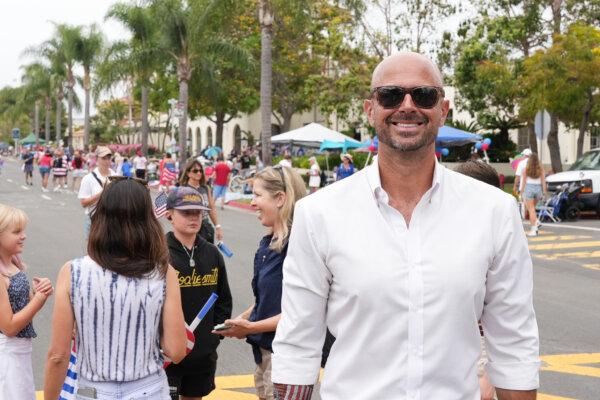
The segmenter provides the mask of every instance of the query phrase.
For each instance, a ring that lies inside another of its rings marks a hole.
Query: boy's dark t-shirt
[[[219,296],[215,304],[200,323],[194,332],[195,338],[195,345],[192,351],[178,364],[171,364],[167,369],[167,375],[188,375],[212,371],[217,358],[216,350],[220,340],[220,336],[211,333],[214,326],[222,323],[227,319],[231,318],[232,306],[232,300],[223,257],[216,247],[197,235],[193,259],[196,263],[192,269],[189,265],[191,249],[187,249],[188,255],[172,231],[166,234],[171,264],[178,272],[178,277],[181,293],[181,297],[185,321],[189,325],[213,292]]]

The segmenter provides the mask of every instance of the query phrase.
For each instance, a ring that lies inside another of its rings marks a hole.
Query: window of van
[[[572,165],[569,170],[571,171],[586,170],[600,170],[600,151],[593,151],[591,152],[587,152]]]

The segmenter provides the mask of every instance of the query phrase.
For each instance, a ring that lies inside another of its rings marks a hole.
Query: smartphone
[[[217,331],[225,330],[231,328],[231,325],[223,323],[221,324],[217,324],[219,325],[214,326],[214,330]]]

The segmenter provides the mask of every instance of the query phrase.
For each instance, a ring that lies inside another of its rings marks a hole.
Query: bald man
[[[273,345],[272,378],[280,400],[310,399],[313,385],[317,382],[326,327],[337,339],[329,355],[320,391],[322,400],[480,400],[477,372],[480,347],[478,320],[482,320],[489,359],[487,372],[500,400],[535,399],[539,379],[538,332],[532,301],[532,264],[514,198],[498,189],[447,169],[435,161],[435,138],[447,115],[450,103],[445,99],[441,74],[429,59],[416,53],[400,53],[383,60],[373,72],[370,97],[364,101],[364,111],[379,137],[379,156],[371,166],[298,202],[283,272],[282,314]]]

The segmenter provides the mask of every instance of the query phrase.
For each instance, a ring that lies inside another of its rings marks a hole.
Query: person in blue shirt
[[[352,175],[355,171],[353,160],[352,156],[347,153],[341,155],[342,162],[339,166],[336,173],[336,181],[338,181],[348,177]]]
[[[122,172],[123,176],[128,177],[132,177],[132,166],[128,159],[124,159],[122,167]]]
[[[289,167],[276,166],[264,169],[257,174],[253,184],[253,195],[252,205],[258,210],[258,218],[262,225],[268,228],[269,232],[261,241],[254,258],[254,273],[252,281],[252,287],[256,302],[236,318],[224,321],[227,329],[212,332],[228,337],[243,338],[252,346],[255,361],[257,365],[255,373],[255,384],[259,399],[274,400],[274,390],[271,378],[271,363],[272,343],[280,317],[283,273],[282,268],[287,251],[288,237],[291,229],[294,207],[297,201],[306,195],[306,187],[299,174]]]

